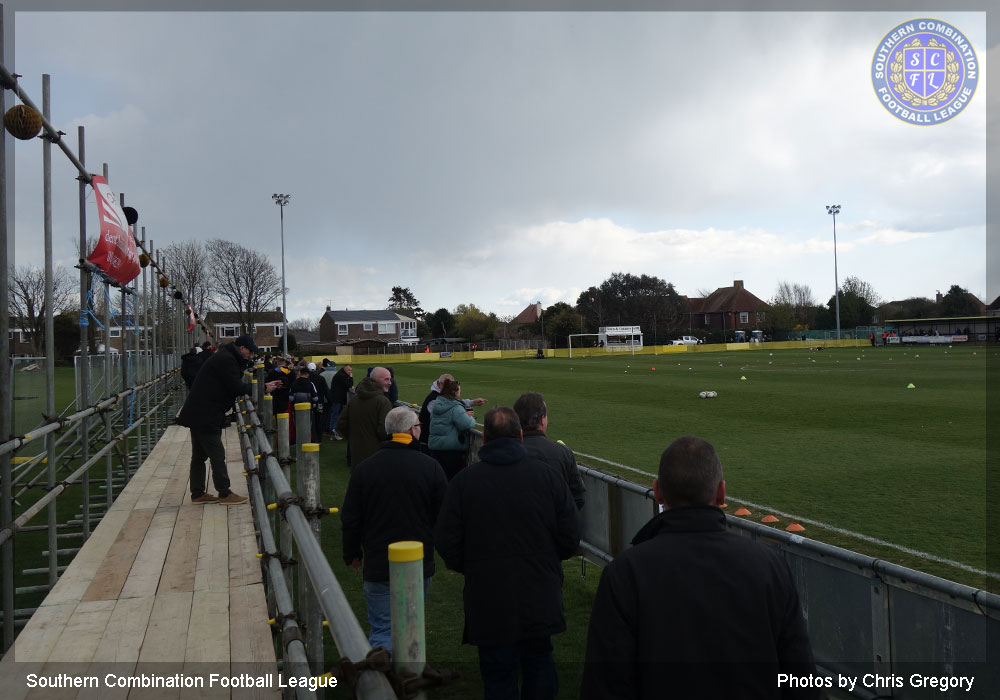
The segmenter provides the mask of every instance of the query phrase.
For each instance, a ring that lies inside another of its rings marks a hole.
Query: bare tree
[[[9,274],[9,313],[12,328],[19,328],[26,333],[32,345],[34,354],[40,356],[44,354],[46,302],[45,297],[45,270],[41,267],[20,266],[11,268]],[[57,267],[53,269],[53,285],[52,314],[57,314],[72,307],[72,302],[77,291],[77,281],[65,268]]]
[[[314,332],[319,330],[319,320],[305,317],[289,322],[289,330],[296,331],[301,331]]]
[[[814,324],[817,303],[811,289],[808,285],[779,281],[774,295],[769,303],[775,316],[775,321],[781,320],[778,325],[787,325],[786,330],[798,326],[806,328]]]
[[[161,251],[169,262],[168,278],[183,295],[185,300],[190,303],[199,317],[203,317],[212,292],[209,263],[205,244],[198,240],[167,244]]]
[[[242,333],[249,333],[253,323],[253,315],[271,309],[281,294],[281,278],[268,258],[261,253],[246,248],[235,242],[215,238],[206,243],[207,258],[211,261],[209,267],[209,276],[211,280],[212,298],[222,309],[236,312]]]

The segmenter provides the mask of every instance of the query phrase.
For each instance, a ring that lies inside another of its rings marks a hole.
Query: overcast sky
[[[997,50],[987,46],[985,13],[853,12],[827,13],[393,13],[21,12],[16,13],[16,71],[35,102],[41,105],[41,73],[52,74],[52,120],[76,151],[77,125],[86,126],[87,167],[94,173],[107,161],[112,189],[125,193],[157,247],[176,241],[222,237],[268,252],[280,270],[279,211],[270,194],[292,193],[284,216],[289,318],[319,317],[328,303],[335,308],[384,308],[393,285],[409,286],[427,311],[468,302],[501,315],[517,313],[533,301],[575,303],[578,293],[617,271],[660,276],[689,297],[739,280],[765,301],[782,280],[808,285],[823,304],[834,292],[833,226],[824,205],[843,205],[837,224],[839,274],[868,280],[884,300],[933,295],[958,283],[989,303],[1000,291],[986,273],[986,66]],[[873,51],[893,26],[920,15],[948,21],[971,38],[983,70],[978,91],[962,114],[941,126],[914,126],[889,115],[876,98],[869,75]],[[41,263],[41,147],[34,141],[16,144],[16,255],[18,264]],[[74,265],[78,231],[76,174],[61,153],[54,153],[56,259]]]

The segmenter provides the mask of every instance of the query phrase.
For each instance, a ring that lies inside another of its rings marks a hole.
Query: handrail
[[[371,650],[370,644],[326,558],[300,506],[292,503],[285,506],[284,517],[291,528],[298,552],[297,560],[305,569],[328,622],[329,628],[340,655],[355,663],[363,661]],[[272,453],[271,446],[251,399],[245,396],[242,401],[257,441],[268,476],[279,498],[292,495],[292,489],[282,471],[277,459]],[[368,700],[394,700],[396,696],[387,678],[381,673],[368,670],[360,672],[356,688],[356,696]]]
[[[0,455],[11,453],[50,433],[61,429],[66,425],[71,424],[98,413],[102,413],[113,407],[122,400],[139,391],[169,379],[171,374],[180,371],[174,368],[143,384],[129,388],[65,418],[40,425],[25,435],[15,437],[0,445]]]
[[[147,413],[136,421],[129,427],[117,435],[61,483],[57,485],[31,506],[8,526],[0,530],[0,545],[12,537],[46,506],[65,490],[67,485],[72,483],[96,464],[98,460],[106,455],[123,440],[157,411],[165,404],[173,398],[168,394]]]

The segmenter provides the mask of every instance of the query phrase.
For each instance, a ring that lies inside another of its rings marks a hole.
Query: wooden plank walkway
[[[128,699],[231,698],[277,700],[281,695],[249,502],[234,506],[191,504],[188,483],[191,450],[188,429],[170,426],[15,641],[14,649],[0,660],[0,694],[5,700]],[[237,431],[232,427],[224,435],[231,482],[237,494],[247,495]],[[31,686],[29,674],[60,685],[53,687]],[[72,687],[71,683],[93,683],[95,687]],[[237,679],[238,688],[222,679]],[[244,687],[256,683],[266,687]]]

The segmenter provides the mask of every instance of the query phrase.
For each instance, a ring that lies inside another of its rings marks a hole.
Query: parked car
[[[699,339],[693,336],[682,336],[681,338],[673,340],[671,343],[673,345],[692,345],[699,344]]]

